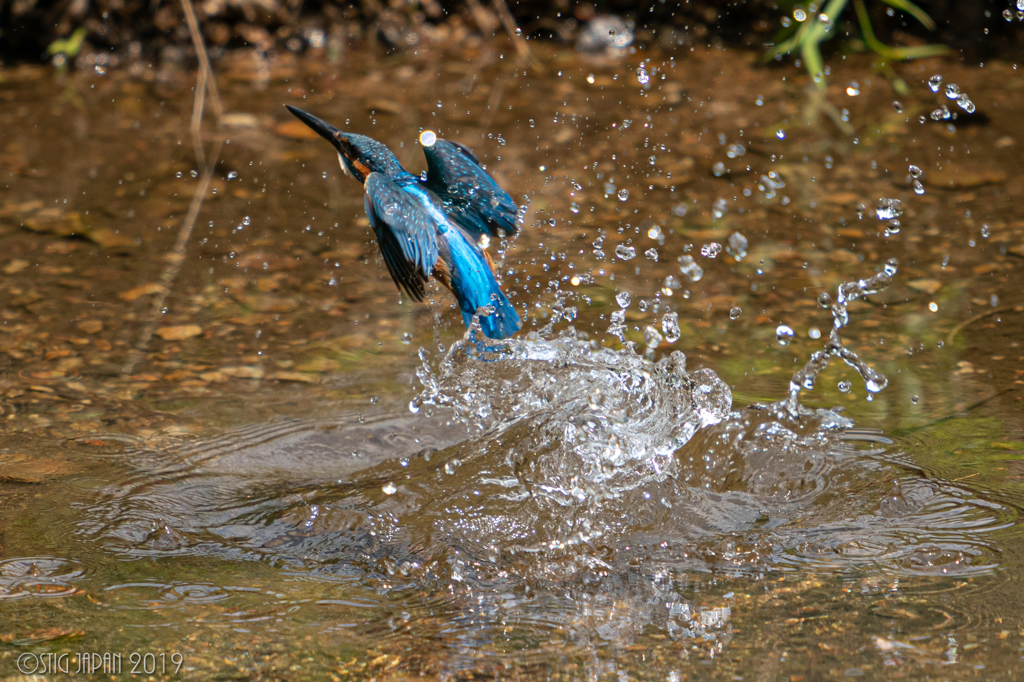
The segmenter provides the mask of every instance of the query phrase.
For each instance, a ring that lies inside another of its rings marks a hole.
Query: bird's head
[[[397,173],[402,171],[402,167],[391,151],[383,144],[367,136],[342,131],[315,116],[293,106],[285,105],[290,112],[336,148],[342,169],[362,183],[371,172],[379,172],[389,177],[393,177]]]

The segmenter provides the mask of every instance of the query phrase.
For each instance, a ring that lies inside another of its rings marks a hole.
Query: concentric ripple
[[[79,536],[123,558],[181,555],[272,562],[294,579],[371,583],[404,604],[388,625],[395,634],[414,627],[421,616],[450,618],[451,647],[471,651],[482,624],[537,641],[550,637],[618,642],[649,626],[674,637],[699,637],[717,647],[728,637],[729,603],[696,605],[681,596],[692,572],[758,576],[773,571],[969,576],[992,571],[1003,561],[994,536],[1017,521],[1015,509],[893,463],[898,457],[882,438],[850,430],[851,421],[831,411],[798,414],[776,407],[733,411],[729,388],[710,369],[688,372],[681,352],[652,364],[632,351],[601,349],[570,332],[552,340],[458,343],[434,366],[425,353],[419,375],[425,389],[411,406],[416,415],[340,418],[331,424],[285,421],[120,457],[136,466],[80,512]],[[155,604],[222,598],[200,586],[125,585],[118,589],[152,592]],[[856,449],[857,437],[872,447]]]

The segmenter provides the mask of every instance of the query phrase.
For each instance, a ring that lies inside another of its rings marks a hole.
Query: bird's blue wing
[[[390,179],[379,173],[371,173],[364,182],[364,205],[371,225],[375,233],[386,265],[395,283],[415,300],[422,301],[424,294],[424,286],[433,269],[438,257],[437,235],[435,223],[427,211]]]
[[[476,237],[485,233],[497,239],[500,230],[510,237],[518,231],[516,220],[518,208],[513,200],[481,166],[473,152],[463,145],[438,138],[433,145],[423,147],[428,165],[427,187],[441,198],[450,218]]]

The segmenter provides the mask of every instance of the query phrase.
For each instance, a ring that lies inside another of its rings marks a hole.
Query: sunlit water
[[[283,62],[255,85],[243,65],[230,66],[225,155],[180,276],[157,324],[169,329],[130,377],[121,373],[195,182],[186,134],[191,75],[161,71],[141,80],[9,82],[20,108],[0,111],[5,126],[46,132],[74,122],[69,138],[36,131],[4,149],[11,176],[5,205],[4,407],[11,441],[0,455],[4,501],[0,601],[15,622],[0,659],[15,674],[13,652],[158,648],[185,652],[192,680],[230,674],[318,679],[336,675],[524,676],[785,679],[950,671],[949,676],[1012,674],[1020,663],[1024,617],[1019,514],[1024,455],[1019,396],[1020,185],[1019,76],[1004,62],[982,72],[956,67],[959,85],[989,113],[990,123],[946,118],[944,91],[925,82],[939,66],[912,64],[914,94],[895,108],[890,87],[864,64],[846,67],[861,85],[829,94],[859,131],[853,138],[803,119],[803,72],[752,69],[728,51],[669,52],[648,64],[543,53],[550,73],[535,77],[486,46],[474,54],[382,62],[353,55],[341,82],[333,65]],[[284,126],[283,100],[382,138],[415,170],[414,133],[426,126],[472,145],[523,205],[524,235],[496,246],[505,285],[527,323],[520,338],[499,344],[467,336],[441,291],[428,306],[400,303],[368,237],[357,185],[338,175],[329,148]]]

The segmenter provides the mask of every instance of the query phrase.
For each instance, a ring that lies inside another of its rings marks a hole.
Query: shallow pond
[[[166,63],[100,74],[21,67],[0,73],[2,280],[0,506],[0,676],[65,669],[203,680],[444,677],[809,680],[846,678],[1015,679],[1024,665],[1024,550],[1019,513],[1024,503],[1024,217],[1020,127],[1024,71],[1000,60],[970,67],[939,59],[896,66],[912,92],[900,97],[864,56],[832,64],[826,101],[812,93],[806,73],[792,66],[759,67],[755,53],[680,45],[596,58],[535,43],[529,64],[500,41],[455,52],[429,47],[392,57],[353,47],[342,55],[227,56],[217,66],[224,115],[203,127],[207,153],[223,142],[194,230],[183,240],[180,230],[201,177],[189,131],[195,75]],[[446,292],[433,290],[426,305],[400,299],[376,251],[356,182],[341,175],[333,151],[286,113],[285,102],[387,143],[413,173],[425,167],[415,140],[423,128],[466,143],[526,210],[522,236],[492,246],[507,289],[526,322],[518,340],[490,347],[471,343]],[[841,342],[889,381],[879,392],[837,359],[786,409],[791,378],[828,339],[839,285],[883,273],[888,261],[892,283],[849,304]],[[950,82],[969,94],[978,111],[943,119]]]

